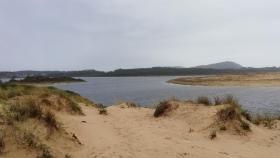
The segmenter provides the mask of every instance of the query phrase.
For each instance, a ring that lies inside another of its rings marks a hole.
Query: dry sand
[[[254,74],[234,75],[219,75],[213,76],[193,77],[187,77],[179,78],[168,81],[170,83],[187,85],[191,85],[212,86],[280,86],[280,73],[260,73],[258,74]]]
[[[85,116],[76,116],[64,114],[60,114],[59,118],[64,122],[64,126],[67,131],[76,135],[83,145],[69,153],[75,158],[168,158],[185,157],[196,158],[263,158],[267,157],[272,158],[279,158],[280,152],[280,129],[267,129],[263,127],[259,127],[251,124],[252,131],[245,136],[239,135],[232,131],[217,132],[217,138],[213,140],[209,140],[209,134],[212,130],[208,127],[214,122],[216,112],[221,107],[209,106],[200,106],[189,103],[176,102],[180,107],[166,116],[158,118],[153,117],[154,109],[144,108],[125,108],[124,104],[107,108],[109,115],[99,115],[97,108],[83,107]]]

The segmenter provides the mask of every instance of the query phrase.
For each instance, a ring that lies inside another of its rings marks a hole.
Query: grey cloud
[[[249,0],[245,1],[239,0],[232,1],[224,0],[144,0],[140,1],[132,0],[17,0],[1,0],[0,5],[0,53],[1,57],[0,70],[21,70],[25,69],[46,70],[94,69],[107,70],[121,68],[159,66],[191,66],[227,60],[233,60],[247,66],[280,66],[278,61],[279,57],[280,28],[279,15],[280,2],[273,0],[268,1],[262,0]]]

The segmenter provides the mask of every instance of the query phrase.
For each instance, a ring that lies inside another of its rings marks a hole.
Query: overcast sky
[[[0,71],[21,70],[73,70],[86,69],[109,70],[120,68],[127,68],[161,66],[182,66],[186,67],[223,61],[234,61],[246,66],[280,66],[280,0],[275,0],[0,0]]]

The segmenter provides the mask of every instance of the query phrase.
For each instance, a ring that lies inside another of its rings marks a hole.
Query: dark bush
[[[166,111],[171,108],[172,105],[167,101],[163,101],[159,103],[159,104],[156,108],[155,112],[154,113],[154,117],[159,117],[165,114]]]
[[[107,115],[108,113],[107,114],[107,109],[103,107],[104,108],[99,108],[99,114],[102,115]]]
[[[241,121],[241,127],[243,130],[250,131],[250,125],[247,123],[243,121]]]
[[[217,114],[219,118],[219,120],[224,121],[232,120],[236,119],[239,120],[241,119],[236,110],[235,107],[231,106],[224,108],[217,112]]]

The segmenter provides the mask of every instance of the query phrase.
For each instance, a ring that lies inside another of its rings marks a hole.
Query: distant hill
[[[0,72],[0,78],[23,78],[29,76],[39,76],[60,77],[62,76],[67,77],[105,77],[140,76],[173,76],[196,75],[206,75],[229,74],[240,74],[251,73],[274,72],[280,72],[280,67],[271,67],[257,68],[243,67],[237,64],[212,64],[215,66],[207,65],[212,68],[207,68],[207,66],[193,68],[163,67],[142,68],[128,69],[119,69],[112,71],[107,72],[101,71],[92,70],[70,71],[27,71],[5,72]]]
[[[214,63],[216,64],[203,65],[195,67],[196,68],[211,69],[217,69],[221,70],[228,69],[240,69],[244,68],[243,66],[237,63],[230,61],[225,61],[227,62]]]

